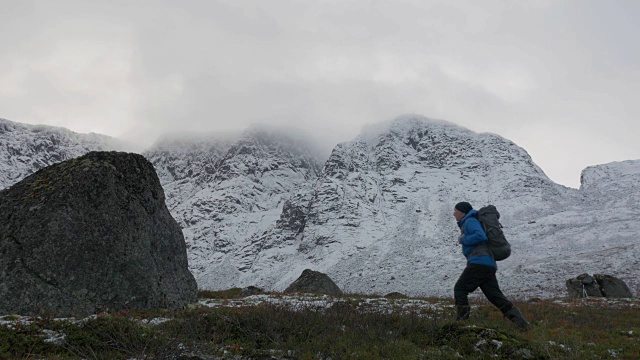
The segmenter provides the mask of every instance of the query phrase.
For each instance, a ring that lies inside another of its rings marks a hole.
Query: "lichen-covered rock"
[[[326,274],[308,269],[305,269],[302,273],[300,277],[287,287],[284,292],[286,293],[301,292],[314,292],[335,295],[341,295],[343,292]]]
[[[185,242],[180,228],[166,208],[163,190],[152,165],[142,155],[113,152],[93,152],[84,156],[47,167],[0,193],[0,313],[28,313],[46,311],[83,315],[105,310],[163,308],[176,308],[197,300],[197,288],[194,278],[188,269]]]

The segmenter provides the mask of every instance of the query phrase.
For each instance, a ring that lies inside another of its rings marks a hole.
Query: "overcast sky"
[[[589,1],[533,0],[520,1],[338,0],[223,0],[180,1],[98,0],[0,0],[0,117],[19,122],[62,126],[78,132],[97,132],[149,145],[162,133],[177,131],[204,131],[241,129],[252,123],[290,124],[308,130],[331,144],[355,138],[364,124],[384,121],[409,112],[446,120],[479,132],[495,132],[525,148],[553,181],[578,188],[580,173],[585,166],[640,157],[640,0]]]

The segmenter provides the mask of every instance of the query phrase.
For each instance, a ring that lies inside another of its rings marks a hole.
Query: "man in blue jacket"
[[[457,315],[457,320],[466,320],[469,316],[470,310],[468,295],[479,287],[490,302],[494,305],[510,320],[515,323],[517,327],[526,331],[530,325],[523,317],[519,310],[506,298],[500,289],[496,276],[497,265],[488,247],[488,240],[482,225],[477,217],[477,213],[468,202],[459,202],[454,209],[454,216],[461,231],[459,242],[462,246],[463,253],[467,260],[467,265],[454,287],[454,292]]]

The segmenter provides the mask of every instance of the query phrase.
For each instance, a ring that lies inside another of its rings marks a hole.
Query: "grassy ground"
[[[280,359],[456,359],[518,358],[541,359],[640,359],[640,302],[574,301],[557,301],[519,302],[518,306],[534,327],[525,334],[517,330],[491,305],[483,302],[475,303],[469,320],[463,323],[452,321],[454,312],[449,299],[374,299],[362,296],[345,296],[340,298],[308,297],[291,298],[276,294],[261,297],[269,302],[243,302],[241,293],[236,289],[225,292],[210,292],[199,294],[212,299],[200,301],[207,305],[176,311],[165,310],[103,314],[85,319],[55,319],[52,314],[30,317],[0,316],[0,359],[75,358],[99,359],[146,358],[215,359],[223,358]]]

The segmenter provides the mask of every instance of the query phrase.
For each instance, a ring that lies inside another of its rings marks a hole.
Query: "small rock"
[[[399,292],[392,292],[388,294],[387,293],[384,297],[386,298],[393,299],[400,299],[407,298],[407,296]]]
[[[300,277],[287,287],[284,291],[285,293],[302,292],[312,292],[323,293],[333,295],[340,295],[344,293],[342,291],[326,274],[308,269],[305,269],[302,273]]]
[[[241,290],[242,295],[247,296],[259,294],[264,292],[264,289],[257,287],[253,286],[249,286],[244,288]]]

